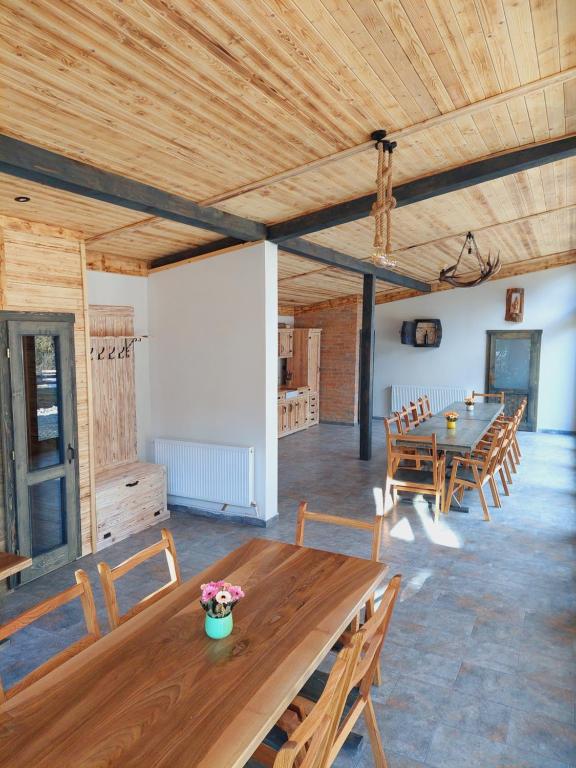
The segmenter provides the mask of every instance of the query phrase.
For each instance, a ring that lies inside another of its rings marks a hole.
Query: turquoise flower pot
[[[212,617],[208,615],[205,616],[205,629],[207,636],[213,639],[221,639],[230,635],[233,628],[233,621],[232,612],[226,616],[221,618]]]

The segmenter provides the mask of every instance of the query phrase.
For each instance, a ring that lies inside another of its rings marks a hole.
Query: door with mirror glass
[[[7,372],[9,376],[10,413],[3,407],[8,423],[4,425],[4,443],[11,453],[12,469],[8,482],[7,494],[12,494],[12,520],[10,520],[11,505],[7,503],[8,523],[12,523],[12,545],[20,554],[33,557],[33,566],[21,574],[21,584],[76,559],[80,553],[80,543],[75,376],[73,322],[66,319],[52,319],[47,315],[39,319],[24,314],[25,319],[6,319],[3,335],[6,344]],[[4,381],[3,395],[8,389]]]
[[[527,399],[527,405],[520,428],[527,431],[536,431],[541,336],[542,330],[524,330],[520,331],[488,331],[487,392],[505,392],[505,415],[513,415],[523,399]]]

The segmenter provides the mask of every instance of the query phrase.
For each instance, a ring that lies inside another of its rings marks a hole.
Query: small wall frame
[[[505,320],[512,322],[522,322],[524,313],[524,288],[508,288],[506,294],[506,307]]]

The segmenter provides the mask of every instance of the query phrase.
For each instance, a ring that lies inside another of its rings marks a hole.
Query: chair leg
[[[462,485],[459,490],[457,496],[459,503],[462,503],[464,498],[465,489],[466,488]]]
[[[450,508],[450,503],[454,494],[454,486],[456,483],[456,466],[454,466],[450,475],[450,482],[448,486],[448,490],[444,499],[444,514],[448,515],[448,511]]]
[[[515,464],[514,458],[511,451],[509,451],[506,456],[506,458],[512,471],[517,474],[516,462]]]
[[[512,477],[507,459],[503,460],[503,464],[507,480],[509,484],[512,484]]]
[[[500,466],[499,473],[500,479],[502,483],[504,493],[506,496],[510,496],[510,492],[507,484],[506,479],[503,468],[501,467]]]
[[[370,740],[373,756],[375,768],[388,768],[388,763],[385,756],[383,748],[380,734],[371,698],[369,695],[364,710],[365,720]]]
[[[442,500],[442,496],[441,492],[435,493],[434,514],[434,523],[438,523]]]
[[[484,515],[484,521],[490,521],[491,519],[488,507],[483,490],[482,486],[479,484],[477,489],[479,494],[480,500]]]
[[[491,491],[494,504],[497,508],[501,508],[502,504],[500,499],[497,486],[494,477],[490,475],[489,482]]]

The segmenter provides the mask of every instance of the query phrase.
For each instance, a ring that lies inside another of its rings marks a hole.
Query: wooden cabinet
[[[97,550],[100,550],[135,533],[166,519],[170,516],[166,503],[166,470],[164,466],[142,462],[133,462],[101,470],[96,477],[97,539]]]
[[[318,393],[320,388],[320,361],[321,329],[293,329],[293,354],[287,365],[289,374],[291,374],[291,384],[296,387],[308,387],[310,391]]]
[[[278,357],[283,358],[289,358],[293,356],[293,329],[278,329]]]
[[[278,436],[281,437],[305,429],[309,426],[309,393],[307,388],[302,388],[296,396],[286,398],[286,392],[281,392],[278,396]]]
[[[286,362],[287,379],[292,387],[298,390],[298,394],[287,398],[285,390],[278,393],[278,436],[281,437],[319,423],[320,355],[321,329],[279,329],[279,356],[288,358]],[[290,337],[289,343],[286,335],[289,331]],[[290,354],[283,354],[289,349]]]

